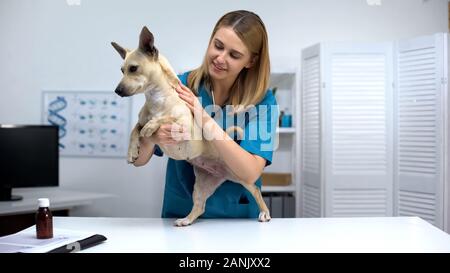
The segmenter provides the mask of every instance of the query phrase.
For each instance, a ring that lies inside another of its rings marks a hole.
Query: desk
[[[22,196],[24,199],[17,201],[0,201],[0,236],[2,236],[13,233],[35,224],[34,218],[37,208],[37,198],[50,198],[50,208],[52,211],[53,215],[65,216],[69,215],[69,210],[77,206],[82,206],[91,204],[94,200],[113,197],[113,195],[108,194],[84,192],[63,189],[58,187],[54,187],[50,188],[28,188],[14,189],[12,194]]]
[[[260,223],[253,219],[200,219],[192,225],[187,227],[173,227],[173,219],[123,218],[94,218],[72,217],[54,217],[54,227],[93,232],[107,236],[108,240],[94,247],[83,250],[82,252],[148,252],[152,253],[161,252],[166,253],[171,252],[192,253],[205,252],[224,253],[228,252],[235,253],[274,253],[329,252],[450,252],[450,235],[433,226],[427,222],[417,217],[384,217],[362,218],[277,218],[265,223]]]

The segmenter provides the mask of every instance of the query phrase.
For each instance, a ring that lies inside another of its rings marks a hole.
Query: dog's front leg
[[[127,160],[130,164],[134,163],[138,157],[139,153],[139,134],[141,126],[140,126],[138,122],[133,129],[131,133],[128,151]]]
[[[164,117],[160,118],[154,118],[148,121],[140,131],[140,136],[145,137],[150,137],[154,134],[153,133],[157,131],[162,124],[167,123],[174,122],[175,120],[174,118],[170,117]]]

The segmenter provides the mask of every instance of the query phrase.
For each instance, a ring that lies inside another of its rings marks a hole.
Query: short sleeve
[[[185,73],[178,75],[177,75],[179,79],[182,83],[182,84],[187,85],[188,76],[190,72],[185,72]]]
[[[158,145],[155,145],[155,148],[153,154],[160,157],[163,156],[164,153],[163,152]]]
[[[180,81],[185,85],[187,85],[187,80],[189,73],[190,72],[185,72],[185,73],[178,75],[177,75]],[[164,153],[163,152],[158,145],[155,145],[154,153],[153,154],[160,157],[163,156]]]
[[[273,152],[276,147],[276,130],[278,122],[279,108],[274,95],[271,90],[268,90],[263,100],[255,107],[253,111],[246,111],[246,122],[243,139],[239,143],[241,147],[252,154],[260,156],[266,160],[266,167],[272,163],[272,158]]]

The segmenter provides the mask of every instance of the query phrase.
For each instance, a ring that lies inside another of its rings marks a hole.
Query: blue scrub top
[[[205,110],[222,126],[226,124],[227,128],[233,125],[237,125],[244,129],[244,137],[241,141],[235,137],[235,140],[242,148],[251,153],[263,157],[266,161],[266,166],[271,165],[276,133],[276,127],[278,120],[278,106],[275,98],[271,90],[267,91],[265,96],[261,102],[256,106],[257,111],[246,114],[244,118],[239,118],[235,115],[231,115],[231,120],[232,124],[230,124],[230,115],[226,114],[226,107],[214,110],[210,109],[213,102],[208,92],[203,85],[199,89],[199,97]],[[190,212],[193,206],[192,196],[195,177],[192,165],[183,160],[176,160],[169,158],[166,171],[166,178],[162,211],[162,218],[181,218],[187,216]],[[206,202],[205,211],[199,218],[257,218],[259,214],[259,209],[255,200],[251,194],[241,185],[237,183],[229,181],[225,181]],[[183,85],[187,85],[188,72],[178,76]],[[158,156],[163,156],[162,152],[157,145],[154,154]],[[256,185],[261,189],[261,178],[257,178]]]

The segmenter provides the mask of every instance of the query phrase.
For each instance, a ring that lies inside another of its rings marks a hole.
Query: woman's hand
[[[184,140],[185,138],[185,128],[175,123],[171,124],[162,124],[156,132],[149,138],[151,142],[160,145],[174,145]]]
[[[212,119],[203,108],[202,105],[198,99],[190,89],[181,83],[179,83],[179,84],[175,89],[177,92],[179,96],[186,104],[191,111],[193,113],[196,124],[201,128],[203,128],[205,124],[206,124],[212,120]]]

